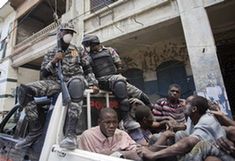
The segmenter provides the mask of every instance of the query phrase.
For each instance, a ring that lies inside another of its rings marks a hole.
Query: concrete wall
[[[0,111],[7,111],[11,109],[15,103],[14,94],[17,82],[17,74],[15,69],[14,69],[10,66],[11,62],[9,59],[0,64],[0,69],[1,73],[0,80],[0,97],[1,95],[0,102]]]
[[[196,2],[193,0],[177,0],[179,7],[181,20],[183,27],[185,37],[190,59],[196,87],[198,94],[203,96],[207,98],[220,104],[222,111],[231,117],[231,111],[228,100],[227,95],[225,88],[218,58],[216,53],[216,49],[215,42],[208,16],[203,4],[204,1],[200,0]]]
[[[185,43],[183,38],[181,39],[174,39],[165,41],[155,44],[152,46],[139,49],[131,51],[126,51],[126,53],[122,53],[121,57],[123,61],[125,69],[126,68],[136,68],[141,69],[144,73],[144,80],[146,81],[153,80],[157,80],[156,74],[156,70],[159,65],[164,62],[166,62],[170,60],[177,60],[184,63],[187,73],[187,75],[192,75],[192,71],[190,65],[189,59]]]
[[[185,65],[184,66],[184,67],[186,71],[186,82],[189,83],[193,82],[193,80],[187,80],[189,79],[193,79],[192,72],[192,71],[184,38],[175,38],[173,39],[172,39],[160,42],[153,45],[152,46],[144,47],[132,50],[128,50],[124,53],[121,53],[121,59],[122,59],[125,70],[130,69],[139,69],[144,72],[143,73],[144,83],[144,87],[143,87],[145,91],[150,97],[152,101],[156,101],[156,99],[160,98],[158,86],[157,69],[162,63],[170,61],[178,61]],[[189,84],[184,84],[184,88],[189,86]],[[194,90],[195,89],[191,89],[191,95]],[[170,81],[172,80],[166,80],[166,82]]]
[[[14,13],[13,11],[9,14],[5,16],[2,22],[1,30],[2,32],[0,41],[7,38],[8,40],[5,56],[5,58],[0,60],[0,73],[1,71],[0,80],[0,112],[10,110],[13,106],[15,102],[14,95],[14,90],[16,86],[17,78],[16,70],[15,69],[11,67],[11,60],[7,57],[11,54],[12,50],[12,35],[10,34],[12,29],[12,25],[14,21],[15,17],[15,11]],[[3,55],[0,55],[0,59],[2,56]]]
[[[39,76],[40,74],[38,70],[36,70],[25,68],[20,67],[19,66],[17,75],[18,77],[18,82],[17,80],[18,85],[21,84],[25,84],[39,80]]]
[[[15,12],[12,12],[12,13],[8,15],[8,16],[3,19],[2,20],[0,28],[1,34],[0,41],[1,41],[7,37],[8,35],[10,36],[12,36],[8,34],[10,33],[12,29],[12,25],[14,21],[15,17]],[[9,39],[8,45],[9,43],[10,45],[7,46],[8,50],[7,48],[8,52],[7,53],[9,54],[11,52],[11,37],[8,37]]]
[[[145,1],[145,3],[141,0],[128,1],[120,0],[110,5],[110,7],[101,9],[101,10],[91,14],[84,17],[84,33],[92,33],[98,35],[103,41],[107,41],[111,39],[116,38],[141,29],[149,27],[153,25],[173,18],[179,15],[177,10],[176,3],[168,0],[151,0]]]

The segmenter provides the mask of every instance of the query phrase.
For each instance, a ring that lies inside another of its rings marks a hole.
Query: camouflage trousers
[[[35,93],[35,97],[49,96],[47,97],[49,97],[59,93],[60,91],[61,93],[61,86],[59,82],[52,80],[43,80],[39,81],[33,82],[25,85],[29,86],[36,94]],[[72,100],[70,104],[68,106],[68,117],[72,116],[73,117],[79,117],[82,111],[83,100],[82,100],[79,102],[75,102]],[[35,101],[32,101],[28,103],[25,108],[26,115],[29,120],[34,120],[38,119],[39,115],[39,113],[37,109],[37,106]],[[66,83],[68,83],[73,79],[79,78],[79,79],[84,81],[84,82],[87,87],[87,83],[83,76],[75,76],[71,78],[70,78],[68,82]]]
[[[98,78],[98,79],[100,86],[101,84],[100,88],[106,90],[111,90],[112,88],[113,83],[118,80],[122,80],[122,81],[126,82],[127,88],[127,92],[129,97],[138,98],[139,100],[142,93],[142,91],[133,85],[132,85],[129,83],[128,83],[126,78],[120,74],[115,74],[117,75],[102,76],[104,77]]]
[[[180,161],[203,161],[205,160],[207,156],[214,156],[218,158],[223,161],[235,161],[235,158],[234,158],[230,155],[223,151],[214,144],[212,143],[214,142],[206,141],[199,141],[201,142],[197,143],[191,151],[191,152],[187,154],[181,158],[180,157]]]

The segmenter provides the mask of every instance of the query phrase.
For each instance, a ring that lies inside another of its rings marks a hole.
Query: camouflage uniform
[[[152,105],[151,104],[149,99],[148,96],[139,89],[129,83],[128,82],[126,78],[120,74],[119,75],[119,70],[121,70],[120,63],[121,65],[121,60],[118,54],[113,48],[109,47],[104,47],[102,46],[99,50],[98,52],[90,52],[89,54],[91,57],[91,63],[93,70],[94,73],[99,83],[99,87],[104,90],[112,91],[116,98],[119,102],[120,111],[119,114],[121,120],[123,120],[120,124],[120,128],[126,127],[125,128],[125,129],[129,129],[137,124],[140,125],[134,121],[129,117],[130,107],[128,98],[132,97],[137,98],[141,100],[148,106]]]
[[[120,74],[116,73],[117,74],[103,76],[101,77],[97,77],[98,80],[100,84],[107,83],[107,82],[111,82],[115,81],[114,82],[118,80],[122,80],[126,82],[128,96],[136,98],[139,98],[140,100],[140,97],[143,92],[141,90],[127,82],[127,81],[126,77],[125,77]],[[121,60],[118,54],[113,48],[109,47],[102,47],[102,50],[99,51],[101,52],[103,50],[109,50],[111,56],[114,63],[118,62],[122,61]],[[96,54],[98,53],[93,53]],[[101,86],[102,89],[102,85]],[[92,56],[92,53],[91,54]]]
[[[77,78],[82,79],[85,83],[87,85],[94,85],[98,84],[97,80],[96,80],[94,75],[91,71],[89,64],[89,62],[88,55],[84,52],[82,50],[78,50],[75,46],[71,45],[67,51],[63,60],[62,61],[62,70],[65,82],[69,83],[72,79]],[[60,80],[58,80],[57,74],[57,70],[56,66],[51,63],[52,60],[55,54],[56,54],[57,48],[53,48],[55,49],[49,51],[44,57],[44,59],[41,66],[41,70],[46,69],[46,70],[51,72],[51,74],[46,78],[42,78],[45,80],[37,81],[32,83],[26,84],[35,92],[35,96],[51,96],[61,91],[60,86]],[[26,105],[25,110],[29,119],[29,120],[33,120],[37,118],[38,118],[38,114],[37,107],[34,100]],[[72,101],[70,105],[69,104],[69,109],[68,114],[70,115],[71,114],[76,116],[74,117],[79,117],[80,114],[82,109],[82,101],[78,103],[76,103]],[[86,80],[83,75],[84,73],[84,68],[85,69],[86,76]]]
[[[91,58],[91,65],[94,73],[96,77],[99,82],[99,87],[102,89],[110,91],[115,95],[115,97],[119,102],[120,119],[123,120],[123,126],[128,129],[129,125],[132,126],[131,123],[135,121],[130,120],[129,114],[130,110],[130,106],[128,98],[130,97],[134,97],[139,99],[148,106],[152,107],[151,106],[151,103],[148,96],[140,90],[127,82],[127,79],[120,74],[122,70],[122,65],[121,60],[117,52],[112,48],[107,48],[101,45],[100,42],[99,38],[95,35],[84,35],[82,42],[82,44],[87,52],[89,52],[89,54]]]
[[[91,85],[97,85],[98,81],[96,80],[91,68],[88,55],[82,50],[79,50],[73,45],[69,45],[68,49],[64,53],[65,55],[61,62],[62,73],[64,77],[64,80],[69,87],[69,84],[75,84],[77,89],[73,89],[72,93],[79,91],[81,96],[80,98],[76,100],[72,98],[70,103],[68,105],[68,111],[66,119],[65,130],[65,139],[61,141],[60,146],[64,148],[71,149],[75,149],[77,145],[76,136],[76,128],[78,125],[78,119],[82,111],[82,106],[83,102],[82,97],[86,86]],[[52,49],[45,55],[41,66],[42,80],[20,86],[19,103],[25,108],[26,115],[29,121],[29,134],[23,140],[18,142],[15,146],[16,149],[20,149],[32,145],[42,133],[42,124],[39,119],[39,114],[36,103],[33,98],[43,96],[51,96],[60,92],[61,88],[60,81],[57,76],[57,66],[51,62],[57,52],[57,48]],[[80,84],[83,84],[82,88],[78,87],[75,80],[79,80]],[[71,95],[71,91],[69,91],[70,96]],[[23,96],[26,95],[26,97]],[[20,98],[25,98],[21,99]]]

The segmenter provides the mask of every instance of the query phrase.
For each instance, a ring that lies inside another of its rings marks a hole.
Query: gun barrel
[[[66,84],[63,79],[64,79],[63,77],[61,65],[61,60],[58,64],[58,76],[60,80],[61,84],[62,95],[63,101],[63,105],[65,106],[69,104],[70,101],[71,103],[71,98]]]

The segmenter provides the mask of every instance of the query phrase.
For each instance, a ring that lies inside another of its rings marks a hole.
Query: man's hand
[[[227,126],[229,127],[224,127],[224,128],[226,132],[227,137],[230,141],[235,142],[235,126]]]
[[[137,105],[145,105],[142,101],[136,98],[130,98],[129,100],[130,104]]]
[[[218,103],[213,101],[208,101],[209,107],[210,110],[215,111],[220,111],[220,107]]]
[[[171,138],[175,138],[175,133],[173,131],[167,130],[161,134],[167,138],[167,139]]]
[[[231,154],[234,156],[235,154],[235,150],[234,143],[226,138],[227,137],[222,137],[216,140],[216,144],[218,147],[219,148],[226,152],[226,153]]]
[[[184,99],[179,99],[179,102],[182,107],[185,107],[186,105],[186,100]]]
[[[186,125],[183,123],[179,123],[175,120],[169,120],[167,121],[166,122],[166,130],[177,131],[181,130],[185,130],[186,129]]]
[[[95,85],[91,85],[93,86],[89,86],[89,89],[92,89],[94,94],[100,93],[99,92],[99,88]]]
[[[63,56],[65,56],[63,52],[60,52],[56,53],[52,61],[53,64],[56,64],[57,63],[65,57]]]
[[[140,157],[145,158],[151,160],[155,159],[154,158],[154,152],[150,150],[146,147],[142,146],[142,147],[137,148],[137,152]]]
[[[124,157],[124,158],[133,160],[138,161],[142,161],[142,158],[138,155],[136,151],[130,150],[132,151],[121,151],[121,152]]]
[[[215,104],[212,111],[211,109],[209,112],[215,115],[216,118],[221,118],[225,116],[225,115],[220,109],[219,105],[216,106]]]

